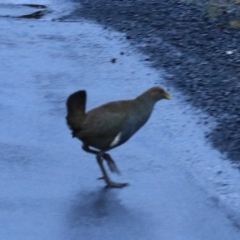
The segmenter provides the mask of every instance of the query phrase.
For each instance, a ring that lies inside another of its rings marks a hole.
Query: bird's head
[[[151,88],[147,91],[143,94],[145,94],[149,97],[156,101],[158,101],[162,99],[166,99],[170,100],[171,99],[171,95],[164,90],[163,88],[159,87],[153,87]]]

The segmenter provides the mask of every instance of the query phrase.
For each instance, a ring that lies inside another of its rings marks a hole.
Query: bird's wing
[[[89,137],[113,137],[117,136],[118,133],[120,133],[124,125],[129,117],[131,110],[131,105],[132,107],[131,101],[120,101],[118,102],[114,102],[103,105],[88,112],[86,117],[81,127],[80,138]]]

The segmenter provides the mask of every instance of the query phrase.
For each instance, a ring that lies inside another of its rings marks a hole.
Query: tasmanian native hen
[[[86,91],[82,90],[74,93],[70,95],[66,102],[67,108],[67,118],[66,116],[67,123],[72,132],[72,136],[77,138],[83,142],[83,150],[87,152],[95,154],[98,163],[102,172],[103,176],[101,179],[105,180],[107,187],[121,188],[127,186],[127,183],[118,183],[111,181],[103,164],[104,159],[112,172],[120,173],[114,161],[108,153],[105,152],[124,143],[146,123],[150,116],[153,110],[153,108],[156,102],[162,99],[171,99],[171,96],[163,89],[159,87],[153,87],[148,90],[136,98],[131,100],[124,100],[112,102],[103,105],[86,112]]]

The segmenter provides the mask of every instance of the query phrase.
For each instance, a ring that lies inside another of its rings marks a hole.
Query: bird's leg
[[[107,185],[106,187],[116,188],[120,188],[124,187],[128,185],[128,183],[118,183],[111,181],[111,180],[108,175],[104,167],[103,162],[103,158],[102,160],[104,153],[100,152],[96,155],[96,157],[97,161],[103,174],[103,178],[105,181]]]
[[[120,174],[120,172],[117,166],[114,161],[109,154],[105,153],[102,153],[102,155],[103,159],[107,161],[108,166],[110,170],[110,171]],[[99,153],[100,152],[89,148],[89,146],[85,145],[84,146],[83,144],[82,149],[85,151],[89,153],[96,154],[97,154]]]
[[[120,174],[120,172],[115,162],[110,155],[111,154],[105,153],[104,152],[103,157],[105,160],[106,160],[110,170],[113,172]]]
[[[83,145],[82,148],[83,150],[89,153],[96,154],[97,154],[99,153],[100,152],[92,149],[90,149],[88,145]]]

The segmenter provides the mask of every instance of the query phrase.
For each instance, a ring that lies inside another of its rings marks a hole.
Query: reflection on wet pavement
[[[150,239],[151,234],[147,226],[147,217],[145,220],[140,212],[135,212],[137,210],[129,209],[123,204],[118,196],[118,190],[115,191],[111,189],[101,188],[95,191],[83,191],[77,194],[72,202],[72,204],[69,208],[69,212],[67,215],[69,229],[68,232],[70,239],[78,239],[84,237],[91,240],[98,239],[128,239],[129,236],[132,239]],[[89,231],[92,227],[93,231]]]

